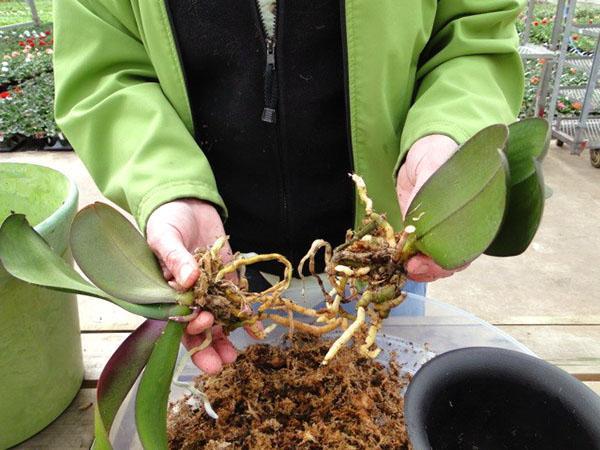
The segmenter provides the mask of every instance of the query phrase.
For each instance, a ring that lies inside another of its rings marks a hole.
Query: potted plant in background
[[[77,307],[75,295],[51,290],[29,284],[10,275],[0,263],[0,404],[0,448],[8,448],[26,439],[46,426],[66,408],[79,390],[83,375],[83,367]],[[63,174],[48,168],[31,164],[0,163],[0,217],[4,218],[16,212],[26,214],[37,232],[52,247],[54,254],[66,265],[69,260],[68,237],[71,223],[77,209],[78,192],[75,184]]]

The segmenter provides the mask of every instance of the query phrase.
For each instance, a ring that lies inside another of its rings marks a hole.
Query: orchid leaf
[[[413,200],[408,210],[405,226],[412,225],[416,228],[414,245],[417,250],[429,256],[443,268],[452,269],[471,261],[485,251],[496,236],[503,220],[507,197],[507,170],[505,157],[502,151],[508,135],[508,128],[503,125],[493,125],[482,130],[461,146],[459,150],[426,181]]]
[[[83,294],[106,299],[107,295],[103,292],[83,279],[69,264],[53,251],[43,238],[31,227],[24,215],[20,214],[14,214],[7,217],[0,228],[0,259],[4,267],[12,276],[26,282],[67,292]]]
[[[108,450],[112,448],[108,436],[117,411],[146,364],[153,350],[155,344],[166,326],[165,322],[147,320],[134,331],[118,348],[106,364],[98,381],[97,388],[97,402],[95,412],[95,435],[94,450]]]
[[[542,119],[532,118],[513,123],[509,128],[509,136],[505,152],[509,163],[510,175],[509,201],[505,218],[498,234],[485,253],[494,256],[513,256],[524,252],[533,239],[541,221],[546,195],[541,166],[541,161],[545,155],[549,146],[550,136],[550,128],[548,122]]]
[[[81,269],[94,284],[104,291],[116,297],[136,304],[175,303],[180,298],[180,294],[169,286],[164,279],[156,259],[143,237],[127,219],[112,207],[102,203],[95,203],[84,208],[75,217],[71,230],[71,247],[74,258]]]
[[[169,320],[162,336],[157,340],[139,385],[136,397],[135,417],[138,434],[143,447],[149,449],[166,450],[168,446],[167,429],[167,406],[169,392],[183,329],[183,325]]]
[[[183,306],[168,304],[136,305],[111,296],[91,284],[86,280],[70,265],[54,251],[26,220],[25,216],[18,214],[14,214],[6,218],[0,229],[0,260],[5,270],[17,279],[32,284],[60,291],[88,295],[109,301],[132,313],[152,319],[165,320],[172,316],[184,315],[187,308]]]

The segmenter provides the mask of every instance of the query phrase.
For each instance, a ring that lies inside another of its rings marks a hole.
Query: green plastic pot
[[[11,277],[0,264],[0,449],[8,448],[28,438],[45,427],[65,410],[78,392],[83,378],[83,366],[77,306],[75,295],[56,292],[26,284]],[[69,260],[68,235],[70,226],[77,209],[78,192],[75,184],[63,174],[48,168],[31,164],[0,163],[0,224],[12,211],[25,214],[30,222],[58,254]]]

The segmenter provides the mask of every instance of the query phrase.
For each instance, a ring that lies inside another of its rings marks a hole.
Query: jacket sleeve
[[[184,122],[163,93],[153,66],[143,44],[129,0],[54,0],[55,31],[55,53],[54,57],[56,90],[55,113],[57,122],[105,196],[132,213],[143,231],[151,211],[164,203],[178,198],[191,197],[209,201],[216,205],[224,217],[226,211],[209,164]]]
[[[396,169],[413,143],[425,135],[436,134],[445,134],[461,144],[485,126],[497,123],[510,123],[516,119],[521,104],[523,92],[523,68],[518,51],[518,38],[515,25],[516,19],[523,6],[523,0],[439,0],[431,37],[422,54],[417,74],[417,88],[414,102],[408,113],[401,139],[400,157]]]

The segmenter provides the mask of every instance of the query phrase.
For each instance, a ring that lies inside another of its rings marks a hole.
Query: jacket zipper
[[[346,123],[347,147],[349,154],[350,169],[353,174],[355,170],[354,156],[352,138],[351,110],[349,86],[349,77],[348,54],[347,40],[346,7],[346,0],[340,0],[340,18],[342,38],[343,65],[346,114]],[[352,216],[355,223],[356,221],[356,191],[354,188],[354,200],[352,204]],[[352,226],[353,228],[358,225],[353,222]]]

